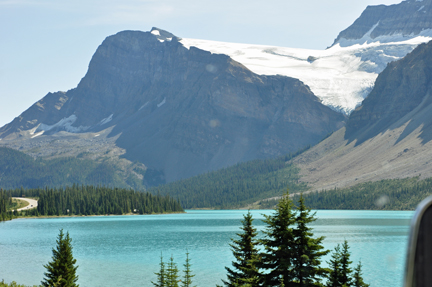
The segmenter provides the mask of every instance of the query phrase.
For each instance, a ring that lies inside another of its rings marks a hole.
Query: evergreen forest
[[[61,188],[29,189],[0,190],[0,208],[1,220],[7,220],[21,216],[53,216],[76,215],[103,215],[112,214],[119,215],[132,213],[139,214],[170,213],[184,211],[179,202],[169,196],[153,195],[147,192],[140,192],[128,189],[115,188],[96,186],[83,186],[73,185],[70,187]],[[12,212],[10,207],[12,202],[11,197],[24,197],[38,198],[38,204],[37,208],[19,212],[16,211]]]
[[[298,199],[300,193],[304,192],[305,201],[308,207],[315,209],[387,210],[414,210],[421,201],[428,196],[432,195],[432,178],[421,179],[417,177],[400,179],[388,179],[375,182],[369,182],[358,184],[352,187],[327,190],[316,192],[306,192],[309,188],[306,184],[299,182],[299,169],[294,165],[288,162],[292,155],[274,159],[249,161],[224,169],[200,175],[195,177],[148,189],[150,193],[169,195],[179,199],[184,208],[207,208],[228,209],[248,206],[259,209],[269,209],[274,207],[279,200],[285,188],[289,186],[294,198]]]
[[[187,209],[196,208],[216,208],[220,209],[235,208],[239,208],[263,199],[283,195],[287,185],[293,193],[301,192],[307,190],[307,186],[303,183],[299,183],[299,169],[294,165],[287,162],[308,148],[308,147],[295,153],[273,159],[256,160],[240,163],[230,167],[174,182],[156,187],[148,188],[149,192],[155,194],[169,195],[175,198],[178,198],[182,206]]]
[[[415,210],[418,204],[424,199],[432,194],[432,178],[428,178],[420,180],[418,176],[413,178],[397,179],[388,179],[375,182],[366,182],[349,188],[329,190],[325,191],[308,193],[304,195],[306,204],[313,209],[336,209],[365,210]]]

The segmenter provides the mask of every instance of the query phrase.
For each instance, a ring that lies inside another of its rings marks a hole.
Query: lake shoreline
[[[37,219],[56,218],[60,218],[85,217],[99,217],[120,216],[129,216],[134,215],[132,216],[147,215],[163,215],[178,214],[187,213],[184,211],[182,212],[169,212],[161,213],[141,214],[134,213],[120,214],[116,214],[96,215],[56,215],[48,216],[44,215],[38,216],[19,216],[7,221],[11,221],[17,219]]]

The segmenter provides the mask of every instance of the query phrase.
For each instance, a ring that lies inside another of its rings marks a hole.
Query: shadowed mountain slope
[[[431,111],[432,107],[432,99],[430,95],[432,91],[432,42],[429,43],[421,45],[403,59],[399,61],[390,63],[386,69],[378,76],[375,87],[368,97],[363,101],[362,105],[352,113],[347,124],[345,138],[352,140],[356,140],[356,146],[384,132],[389,129],[395,129],[407,125],[397,142],[399,142],[415,130],[421,127],[421,132],[420,136],[423,140],[423,145],[432,139],[431,127],[432,121]]]

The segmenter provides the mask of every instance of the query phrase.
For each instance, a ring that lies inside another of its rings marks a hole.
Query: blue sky
[[[384,0],[304,0],[300,1],[286,0],[222,0],[214,1],[192,0],[74,0],[0,0],[0,126],[6,124],[49,92],[64,91],[74,88],[85,74],[91,57],[100,43],[108,36],[123,30],[137,30],[148,31],[154,26],[167,30],[180,37],[233,42],[316,49],[324,49],[332,44],[339,32],[351,25],[368,5],[395,4],[402,1]]]

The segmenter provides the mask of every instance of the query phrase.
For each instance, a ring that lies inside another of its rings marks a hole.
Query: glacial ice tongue
[[[183,38],[179,41],[188,49],[192,46],[215,53],[228,55],[235,60],[239,62],[255,73],[263,75],[282,75],[297,78],[310,87],[313,92],[325,105],[349,115],[363,100],[373,88],[376,78],[389,62],[400,59],[410,52],[418,45],[432,39],[432,31],[423,31],[418,37],[410,38],[394,35],[390,37],[381,37],[371,41],[370,36],[371,29],[364,37],[356,42],[339,43],[326,50],[316,50],[260,45],[232,43]]]

